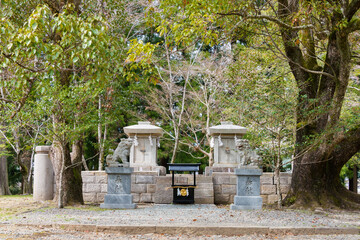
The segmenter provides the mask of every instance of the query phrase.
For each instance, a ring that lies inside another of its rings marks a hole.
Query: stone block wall
[[[152,203],[154,202],[154,198],[155,188],[156,187],[155,183],[156,177],[159,175],[155,172],[133,172],[131,178],[132,178],[131,185],[131,192],[133,196],[133,202],[136,203]]]
[[[275,182],[274,175],[273,173],[262,173],[264,174],[260,177],[261,191],[261,196],[263,199],[263,203],[266,204],[271,204],[276,202],[277,200],[277,187]],[[291,173],[280,173],[280,187],[282,195],[282,198],[285,198],[288,191],[290,187],[291,181]]]
[[[233,203],[234,196],[236,195],[236,191],[237,177],[233,173],[227,172],[216,172],[212,174],[214,186],[214,203],[217,204],[229,204]]]
[[[168,204],[172,203],[173,190],[171,187],[172,178],[170,174],[160,177],[158,172],[151,171],[149,172],[134,172],[131,177],[132,181],[131,189],[134,203],[147,203]],[[231,172],[214,172],[211,176],[199,175],[196,176],[195,204],[231,204],[236,194],[236,176]],[[83,192],[84,202],[102,203],[107,192],[107,174],[103,171],[82,171],[83,187]],[[269,204],[277,202],[276,188],[273,173],[265,173],[260,177],[261,189],[261,195],[264,204]],[[291,173],[281,173],[280,177],[281,185],[281,191],[284,193],[288,192],[291,181]],[[193,175],[189,174],[177,174],[175,178],[175,184],[179,185],[184,184],[193,184]],[[283,197],[287,196],[283,193]]]
[[[153,203],[156,188],[155,181],[158,173],[153,171],[151,172],[136,172],[132,173],[131,180],[131,189],[134,203]],[[82,171],[83,189],[83,197],[85,202],[102,203],[107,192],[107,174],[103,171]]]
[[[81,176],[82,174],[83,187],[82,192],[83,190],[83,197],[85,202],[100,203],[104,201],[104,197],[107,192],[107,174],[103,171],[82,171]]]
[[[226,172],[213,172],[212,174],[214,186],[214,204],[229,204],[233,203],[234,196],[236,195],[236,188],[237,180],[235,175],[231,172]],[[264,204],[271,204],[277,201],[277,189],[275,184],[274,179],[273,173],[264,173],[260,178],[260,182],[261,186],[260,193]],[[291,173],[280,173],[280,186],[283,199],[286,195],[289,189],[291,181]]]

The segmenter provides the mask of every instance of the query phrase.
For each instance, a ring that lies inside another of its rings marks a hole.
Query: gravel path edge
[[[136,234],[175,234],[204,235],[214,235],[233,236],[257,234],[284,235],[290,234],[297,235],[336,235],[340,234],[345,235],[360,235],[360,228],[351,227],[347,228],[321,227],[311,228],[313,227],[259,227],[255,226],[251,227],[235,226],[196,226],[174,225],[138,225],[134,226],[124,225],[112,225],[114,226],[106,225],[84,224],[49,224],[45,225],[27,224],[0,224],[0,227],[10,226],[42,228],[58,228],[69,231],[94,232],[118,233],[131,235]]]

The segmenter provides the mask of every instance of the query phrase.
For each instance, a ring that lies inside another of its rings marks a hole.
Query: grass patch
[[[103,211],[107,211],[109,209],[104,209],[99,207],[99,206],[92,205],[88,205],[84,204],[86,205],[69,206],[63,207],[66,209],[78,210],[93,211],[99,211],[99,212]]]
[[[7,195],[5,196],[0,196],[0,219],[1,221],[15,217],[20,214],[33,211],[44,208],[54,205],[54,203],[50,201],[42,202],[38,202],[34,201],[32,195]]]
[[[0,199],[15,198],[31,198],[34,196],[32,195],[0,195]]]

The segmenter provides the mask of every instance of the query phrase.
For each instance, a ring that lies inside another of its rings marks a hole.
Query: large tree
[[[190,34],[196,33],[198,40],[211,42],[211,38],[221,44],[228,41],[234,43],[241,41],[247,46],[269,48],[279,57],[288,62],[298,88],[298,97],[296,111],[296,134],[293,175],[291,188],[286,200],[288,204],[315,206],[319,205],[360,206],[360,196],[347,191],[340,183],[339,173],[343,165],[355,154],[360,150],[360,122],[358,115],[344,114],[344,103],[349,83],[353,57],[357,57],[354,48],[358,42],[356,33],[360,28],[359,12],[360,0],[344,1],[296,1],[292,0],[264,1],[236,1],[222,0],[204,1],[200,0],[186,1],[171,0],[161,1],[158,9],[153,11],[163,19],[158,29],[162,32],[163,26],[170,26],[170,30],[177,33],[177,41],[181,43]],[[263,44],[252,45],[255,37],[262,40]]]
[[[92,125],[96,125],[97,117],[96,108],[99,94],[106,88],[108,79],[117,75],[121,75],[121,70],[118,66],[122,51],[118,51],[123,39],[112,40],[106,23],[101,16],[94,14],[90,8],[83,6],[80,11],[80,1],[43,1],[47,3],[33,8],[31,14],[25,16],[23,24],[15,24],[10,15],[1,18],[2,28],[0,51],[3,60],[2,67],[11,73],[9,78],[4,79],[0,84],[1,89],[5,89],[7,98],[1,98],[3,104],[7,104],[11,111],[6,113],[7,119],[0,119],[9,122],[13,121],[20,116],[20,111],[28,111],[29,101],[33,103],[32,114],[42,119],[52,119],[52,124],[47,124],[47,140],[53,143],[53,164],[56,176],[57,190],[57,197],[60,207],[70,203],[82,203],[81,184],[82,134]],[[8,4],[4,7],[12,8],[17,7]],[[73,150],[72,159],[69,153]],[[97,6],[93,1],[91,6]],[[7,94],[13,92],[18,94]],[[26,1],[21,3],[26,5]]]
[[[360,150],[360,123],[356,122],[350,126],[342,121],[341,114],[350,75],[352,54],[351,49],[351,34],[360,29],[360,22],[356,15],[360,5],[359,0],[347,1],[297,1],[279,0],[276,6],[277,10],[273,16],[269,16],[268,21],[274,21],[279,27],[286,58],[294,76],[298,87],[297,124],[294,165],[291,188],[287,198],[288,203],[304,205],[330,205],[334,204],[342,206],[355,202],[360,203],[360,196],[347,191],[340,183],[339,173],[342,167],[350,158]],[[267,15],[263,15],[260,8],[255,8],[250,17],[266,19]],[[316,25],[321,23],[321,27]]]

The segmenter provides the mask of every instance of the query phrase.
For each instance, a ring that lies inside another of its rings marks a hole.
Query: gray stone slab
[[[142,184],[151,184],[155,183],[154,178],[154,176],[148,176],[139,175],[135,177],[137,178],[136,179],[135,183],[137,184],[139,183]]]
[[[133,168],[125,167],[106,167],[105,170],[108,175],[111,174],[131,174],[133,172]]]
[[[237,193],[237,195],[242,196],[259,196],[260,194],[260,180],[259,176],[238,176]]]
[[[262,206],[257,206],[256,208],[252,206],[246,205],[237,205],[231,204],[230,207],[231,210],[258,210],[262,208]]]
[[[122,193],[130,194],[131,192],[131,179],[130,174],[121,175],[117,175],[112,174],[108,175],[108,193],[111,194],[124,194]]]
[[[132,195],[130,194],[106,194],[105,197],[104,202],[108,204],[131,204],[132,202]]]
[[[257,209],[261,209],[262,207],[262,198],[259,196],[235,196],[234,199],[234,204],[231,204],[230,209],[235,210],[244,210]]]
[[[137,208],[137,205],[135,204],[114,204],[102,203],[101,205],[100,203],[100,208],[111,209],[133,209]]]
[[[235,168],[234,174],[236,175],[240,175],[245,176],[243,175],[252,176],[258,176],[262,175],[262,170],[256,167],[257,168],[247,167],[243,167],[239,168]]]
[[[136,208],[136,204],[133,204],[133,198],[131,194],[131,174],[133,170],[132,168],[116,167],[109,167],[105,169],[108,176],[108,194],[105,195],[104,199],[104,203],[99,206],[102,208]]]
[[[234,204],[237,205],[262,205],[262,198],[259,196],[235,196],[234,199]]]

